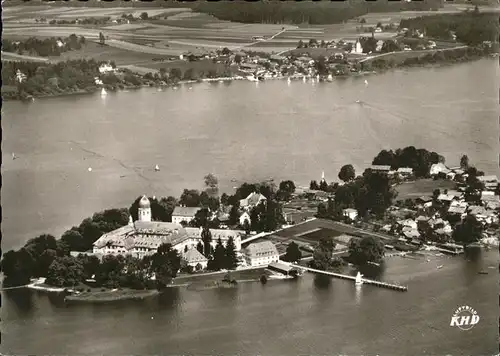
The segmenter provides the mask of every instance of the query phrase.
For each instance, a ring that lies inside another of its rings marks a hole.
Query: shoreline
[[[158,290],[141,290],[123,289],[121,290],[110,290],[95,292],[81,292],[77,294],[68,295],[64,297],[65,302],[92,303],[106,303],[125,300],[141,300],[161,294]]]
[[[171,83],[164,85],[157,82],[153,82],[143,83],[139,85],[132,85],[115,88],[109,88],[109,86],[97,86],[87,90],[83,89],[76,91],[30,96],[26,98],[9,98],[4,95],[3,100],[8,102],[13,101],[19,101],[23,102],[30,101],[37,99],[54,98],[59,97],[94,94],[102,88],[115,92],[145,88],[174,88],[179,85],[194,84],[217,82],[249,81],[246,76],[236,75],[231,77],[203,78],[196,80],[181,80],[175,83]],[[420,68],[424,69],[429,68],[437,68],[476,61],[489,58],[496,58],[495,54],[486,54],[473,57],[463,57],[460,59],[441,62],[432,62],[416,64],[397,65],[385,68],[379,68],[369,71],[350,72],[349,74],[341,75],[332,75],[331,80],[326,79],[326,76],[321,76],[319,82],[334,82],[336,78],[341,79],[352,77],[361,77],[369,75],[379,75],[384,74],[392,70],[403,69]],[[296,80],[316,78],[316,76],[308,74],[295,74],[288,76],[279,76],[266,78],[263,80],[257,80],[256,82],[264,82],[270,80]]]

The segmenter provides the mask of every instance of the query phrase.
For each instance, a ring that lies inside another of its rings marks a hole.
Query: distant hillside
[[[187,7],[195,11],[212,15],[219,19],[224,20],[247,23],[299,24],[328,24],[339,23],[372,12],[388,12],[428,10],[437,9],[443,6],[444,0],[425,0],[408,2],[404,1],[377,0],[372,2],[364,0],[349,0],[344,2],[328,1],[317,2],[307,1],[296,2],[290,1],[267,0],[255,2],[247,2],[242,0],[210,2],[204,1],[154,1],[149,3],[140,1],[114,1],[110,2],[91,0],[85,2],[73,1],[69,2],[63,1],[54,1],[48,2],[40,0],[32,0],[28,2],[20,0],[5,1],[10,6],[17,4],[32,5],[50,4],[52,6],[95,7],[158,7],[172,8],[181,7]]]

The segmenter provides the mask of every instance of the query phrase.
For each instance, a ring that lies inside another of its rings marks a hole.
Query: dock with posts
[[[347,275],[342,274],[328,271],[320,270],[302,266],[297,265],[293,265],[293,266],[310,272],[322,274],[346,280],[350,280],[354,282],[357,278],[355,276]],[[405,292],[408,290],[408,287],[396,284],[385,282],[373,280],[362,278],[363,284],[369,284],[384,288],[390,289],[398,291]]]

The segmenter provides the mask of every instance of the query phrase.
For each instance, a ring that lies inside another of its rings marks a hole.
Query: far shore
[[[229,82],[239,80],[248,80],[245,76],[239,75],[235,75],[230,77],[202,78],[195,80],[181,80],[175,83],[171,83],[164,85],[155,82],[145,83],[137,85],[130,85],[114,89],[107,86],[98,86],[87,89],[83,89],[76,91],[61,92],[50,94],[44,94],[22,98],[16,97],[14,98],[4,97],[3,101],[27,101],[35,99],[70,96],[78,95],[93,94],[103,88],[112,91],[121,91],[138,89],[147,87],[164,88],[174,88],[179,85],[196,84],[207,82]],[[466,63],[486,58],[494,57],[491,55],[484,55],[470,58],[466,57],[460,58],[444,62],[430,63],[423,63],[411,65],[402,65],[394,67],[380,68],[370,71],[351,72],[343,75],[332,75],[331,79],[326,79],[326,76],[321,76],[320,82],[333,82],[337,79],[343,79],[351,77],[359,77],[363,76],[384,74],[395,69],[424,68],[438,68],[462,63]],[[304,74],[294,74],[292,75],[282,75],[266,78],[262,81],[275,80],[296,80],[316,78],[316,75]]]

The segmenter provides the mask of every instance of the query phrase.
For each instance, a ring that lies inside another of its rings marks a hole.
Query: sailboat
[[[306,78],[307,77],[303,76],[303,82],[306,82]]]
[[[101,96],[106,96],[107,94],[107,92],[105,88],[102,88],[101,91]]]
[[[327,79],[329,82],[333,81],[333,76],[330,74],[329,74]]]
[[[291,83],[291,81],[290,77],[288,77],[287,82],[290,83]]]
[[[155,170],[156,171],[160,171],[160,169],[158,165],[155,165],[154,171]]]
[[[368,82],[365,78],[364,84],[367,86],[368,86]]]
[[[12,153],[12,159],[15,160],[17,158],[15,154],[16,153]]]
[[[363,280],[362,279],[363,276],[359,271],[356,276],[355,283],[357,285],[361,285],[363,284]]]

